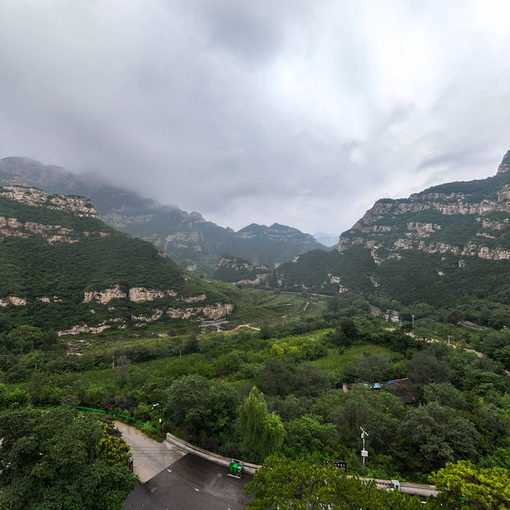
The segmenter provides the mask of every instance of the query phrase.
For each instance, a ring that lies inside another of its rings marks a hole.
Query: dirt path
[[[230,331],[236,331],[242,328],[248,328],[253,330],[260,331],[260,328],[252,326],[251,324],[243,324],[237,326],[231,330],[227,330]]]

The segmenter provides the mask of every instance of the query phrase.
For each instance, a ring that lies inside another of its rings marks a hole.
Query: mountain
[[[110,225],[130,234],[152,242],[183,267],[197,274],[212,275],[221,256],[226,253],[236,257],[246,258],[253,263],[274,266],[290,260],[309,250],[326,248],[311,236],[293,228],[277,224],[270,226],[252,224],[236,232],[229,228],[224,228],[206,220],[197,212],[188,213],[176,207],[164,206],[133,192],[105,184],[102,180],[88,174],[74,175],[59,167],[44,165],[28,158],[10,157],[0,159],[0,182],[18,185],[39,187],[51,193],[76,194],[90,197],[102,219]]]
[[[354,290],[397,299],[404,303],[424,302],[440,306],[454,306],[474,298],[510,303],[510,150],[505,156],[495,176],[480,180],[449,183],[433,187],[404,199],[381,199],[349,230],[343,233],[334,253],[315,251],[300,256],[296,262],[284,264],[275,270],[275,280],[280,287],[292,290],[309,289],[322,292],[335,293]]]
[[[219,261],[214,276],[215,279],[241,286],[246,286],[264,288],[268,288],[273,285],[272,278],[273,270],[269,267],[262,264],[255,264],[245,259],[228,255],[224,255]]]
[[[50,194],[34,187],[0,186],[0,324],[9,325],[27,324],[59,330],[60,334],[73,334],[83,332],[100,332],[109,328],[145,324],[156,320],[183,321],[224,317],[233,311],[234,306],[229,297],[206,282],[190,275],[149,243],[113,229],[100,220],[97,212],[89,199],[74,195]]]

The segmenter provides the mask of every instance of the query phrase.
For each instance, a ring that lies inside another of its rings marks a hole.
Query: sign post
[[[330,464],[334,467],[342,470],[345,472],[349,471],[348,470],[348,466],[347,462],[343,461],[338,461],[326,460],[324,461],[325,465],[330,465]]]

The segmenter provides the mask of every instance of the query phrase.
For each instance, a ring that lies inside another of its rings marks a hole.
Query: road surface
[[[241,480],[227,476],[225,468],[188,453],[179,460],[170,465],[157,475],[144,484],[140,485],[132,491],[124,503],[124,510],[241,510],[247,498],[241,493],[244,486],[252,477],[244,474]]]
[[[226,468],[182,451],[166,442],[160,443],[148,437],[139,430],[120,422],[115,422],[116,427],[121,431],[124,439],[130,447],[134,461],[134,471],[139,477],[142,483],[133,490],[124,503],[124,510],[242,510],[246,498],[242,493],[243,486],[253,477],[246,475],[240,480],[227,476]]]
[[[134,473],[138,475],[141,482],[146,482],[173,463],[185,455],[186,453],[166,442],[160,443],[150,438],[134,427],[125,424],[116,420],[115,425],[122,434],[123,439],[127,442],[130,447],[134,461]]]

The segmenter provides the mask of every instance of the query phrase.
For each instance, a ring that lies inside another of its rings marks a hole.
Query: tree
[[[322,424],[316,416],[306,415],[286,423],[285,453],[293,457],[302,457],[312,453],[323,454],[324,452],[337,454],[337,448],[335,448],[338,437],[335,426],[332,423]]]
[[[129,447],[125,441],[119,435],[115,433],[116,429],[111,425],[107,423],[101,422],[100,424],[103,432],[103,436],[98,443],[98,457],[109,465],[122,464],[126,464],[129,458],[129,454],[130,452]]]
[[[358,381],[372,384],[376,382],[386,380],[390,367],[387,356],[368,353],[364,353],[364,356],[359,361],[357,367],[357,377]]]
[[[130,360],[124,352],[114,357],[115,373],[118,379],[121,386],[125,385],[129,372],[129,368],[131,364]]]
[[[463,320],[464,316],[463,312],[457,309],[453,309],[455,310],[450,311],[447,317],[447,320],[449,323],[456,324]]]
[[[236,372],[242,364],[242,353],[236,349],[231,352],[221,355],[216,359],[214,364],[216,372],[219,376],[226,375]]]
[[[450,377],[450,370],[448,366],[445,362],[441,361],[434,356],[426,352],[417,352],[407,364],[407,370],[408,376],[412,384],[415,386],[420,394],[424,385],[432,383],[447,382]]]
[[[136,485],[136,481],[121,457],[118,462],[106,462],[101,457],[100,441],[106,437],[100,425],[93,417],[80,414],[69,408],[45,409],[22,408],[3,412],[0,416],[0,435],[3,439],[0,449],[0,510],[38,510],[44,508],[55,510],[77,510],[87,508],[98,510],[120,510],[127,495]]]
[[[257,378],[257,384],[261,389],[265,393],[269,395],[277,395],[284,396],[290,394],[297,383],[296,367],[282,360],[276,359],[268,359],[265,363],[263,368]]]
[[[238,426],[242,439],[241,444],[241,452],[253,461],[257,462],[263,460],[266,456],[279,450],[283,443],[285,435],[285,430],[280,418],[276,413],[268,413],[267,404],[262,393],[254,386],[240,407],[239,411]]]
[[[358,330],[355,323],[352,319],[345,318],[344,320],[343,318],[340,324],[340,328],[343,333],[347,338],[351,339],[355,339],[355,338],[358,334]]]
[[[429,477],[441,492],[438,500],[446,505],[451,504],[456,509],[462,501],[464,508],[503,510],[510,507],[510,472],[505,469],[499,468],[478,469],[471,461],[460,461],[456,464],[450,463]]]
[[[236,392],[230,387],[220,383],[212,383],[200,375],[194,374],[177,378],[167,391],[168,398],[164,411],[166,417],[177,425],[183,427],[197,438],[201,434],[206,436],[221,433],[229,433],[235,416],[238,399]]]
[[[57,335],[53,332],[46,332],[39,328],[25,325],[22,325],[5,335],[3,344],[3,348],[8,351],[16,354],[27,353],[34,349],[50,347],[57,342]]]
[[[404,421],[400,433],[403,442],[402,451],[413,451],[413,455],[405,459],[406,465],[419,472],[431,471],[443,467],[448,462],[476,457],[478,453],[478,447],[480,440],[479,434],[471,421],[455,413],[451,408],[442,406],[436,402],[432,402],[423,406],[411,410]]]
[[[325,509],[336,510],[360,509],[367,510],[416,510],[424,508],[419,499],[404,495],[398,492],[388,492],[377,489],[374,482],[364,483],[356,479],[348,479],[338,469],[309,463],[303,460],[294,460],[273,456],[267,459],[261,469],[257,471],[253,479],[244,489],[245,494],[253,494],[254,498],[245,505],[247,509],[255,510],[278,509],[321,510]],[[424,507],[434,508],[432,504]]]
[[[437,402],[441,405],[455,409],[467,409],[467,402],[465,397],[462,392],[449,383],[432,383],[424,386],[424,398],[425,402]]]
[[[187,354],[195,353],[200,351],[200,346],[197,338],[195,335],[191,335],[186,341],[183,347],[182,353]]]
[[[369,441],[369,448],[379,453],[387,453],[394,439],[399,425],[402,421],[406,410],[400,399],[385,391],[379,392],[362,387],[358,387],[347,393],[340,391],[333,391],[323,394],[317,401],[313,408],[313,412],[323,417],[324,421],[335,424],[339,432],[343,444],[352,447],[358,447],[360,436],[360,427],[364,428],[370,434]]]
[[[331,387],[331,378],[327,372],[312,364],[307,363],[297,366],[286,361],[277,359],[271,359],[266,361],[256,380],[259,388],[266,394],[283,396],[291,394],[316,395]]]
[[[198,425],[202,419],[201,414],[204,418],[207,412],[206,401],[210,386],[209,381],[200,375],[192,374],[194,375],[183,376],[175,380],[168,390],[168,400],[166,408],[166,413],[169,419],[175,421],[177,425],[186,424],[194,428],[194,420],[190,419],[191,412],[194,418],[198,418]]]

